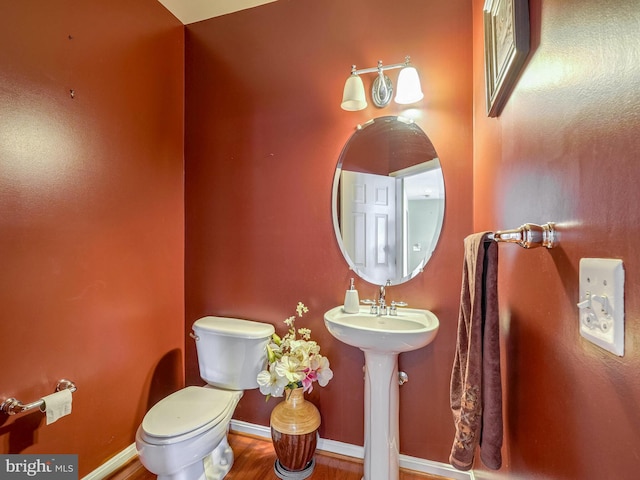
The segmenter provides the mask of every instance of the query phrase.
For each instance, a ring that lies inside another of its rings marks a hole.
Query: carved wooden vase
[[[313,403],[305,400],[302,387],[290,390],[285,390],[285,398],[272,411],[270,421],[272,439],[277,458],[275,467],[278,474],[278,462],[286,471],[297,472],[308,469],[312,471],[314,465],[313,460],[317,444],[318,431],[321,421],[320,413]]]

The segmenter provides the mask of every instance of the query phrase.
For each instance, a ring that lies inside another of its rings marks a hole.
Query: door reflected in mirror
[[[420,273],[432,255],[440,235],[444,216],[445,195],[443,175],[435,149],[426,134],[413,121],[399,117],[387,116],[374,119],[358,127],[343,149],[338,162],[334,178],[332,197],[332,208],[334,228],[339,246],[350,268],[362,279],[377,285],[403,283]]]

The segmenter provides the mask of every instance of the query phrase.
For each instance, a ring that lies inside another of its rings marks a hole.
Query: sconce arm
[[[352,74],[358,74],[358,75],[367,73],[371,73],[389,70],[393,69],[404,68],[410,64],[410,58],[411,57],[407,56],[404,62],[387,65],[382,65],[382,61],[379,61],[378,66],[369,68],[359,69],[355,69],[355,66],[352,66]]]

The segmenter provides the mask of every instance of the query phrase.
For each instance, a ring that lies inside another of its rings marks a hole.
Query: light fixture
[[[393,85],[388,76],[384,74],[385,70],[401,68],[398,79],[397,91],[395,101],[400,104],[409,104],[417,102],[424,97],[421,87],[417,71],[410,63],[410,57],[406,56],[405,62],[384,66],[380,60],[377,67],[356,70],[356,65],[352,66],[351,74],[345,84],[341,108],[348,111],[357,111],[366,108],[367,104],[363,82],[359,75],[367,73],[378,73],[377,77],[373,82],[371,94],[373,103],[378,107],[383,107],[389,104],[393,95]]]
[[[341,106],[344,110],[353,111],[361,110],[367,107],[367,103],[365,93],[363,82],[359,75],[356,73],[355,66],[353,66],[352,73],[345,83],[343,95],[343,100]]]

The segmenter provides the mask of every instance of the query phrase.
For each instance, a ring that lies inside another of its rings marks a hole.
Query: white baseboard
[[[399,458],[400,467],[428,474],[442,476],[449,479],[458,480],[475,480],[473,471],[465,472],[457,470],[450,465],[439,462],[422,459],[401,454]],[[137,456],[136,444],[132,444],[120,452],[86,476],[81,480],[102,480],[120,469]],[[359,459],[364,459],[364,447],[332,440],[320,438],[318,442],[318,450],[329,452]],[[271,433],[269,427],[231,419],[230,429],[235,432],[248,434],[267,439],[271,439]]]
[[[134,444],[132,444],[120,452],[86,476],[81,479],[84,480],[102,480],[115,472],[124,466],[137,456],[137,451]]]
[[[458,480],[476,480],[472,471],[464,472],[458,470],[448,464],[422,459],[401,454],[399,458],[400,467],[428,474],[442,476],[449,479]],[[334,453],[360,459],[364,458],[364,447],[332,440],[320,438],[318,442],[318,450]],[[268,426],[257,425],[237,420],[231,420],[230,429],[236,432],[250,434],[259,437],[270,439],[272,435]]]

